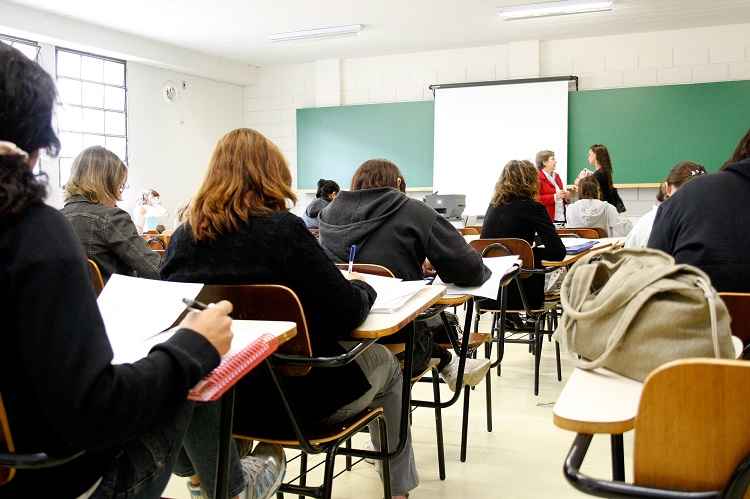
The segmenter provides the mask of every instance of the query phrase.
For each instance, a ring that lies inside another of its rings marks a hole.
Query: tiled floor
[[[562,473],[563,461],[575,434],[555,428],[552,422],[552,406],[575,362],[563,354],[563,383],[556,381],[553,343],[545,342],[541,367],[540,396],[533,396],[533,359],[525,345],[508,345],[500,378],[493,374],[492,385],[494,428],[492,434],[486,431],[484,381],[473,393],[471,399],[468,458],[466,464],[459,461],[462,398],[452,407],[443,411],[447,479],[440,482],[437,473],[434,412],[430,409],[419,409],[414,414],[412,429],[414,447],[421,484],[411,493],[410,498],[496,498],[513,499],[574,498],[586,497],[567,484]],[[333,498],[382,498],[382,487],[375,468],[363,462],[334,481]],[[603,478],[611,477],[609,439],[604,436],[594,438],[583,468],[584,472]],[[165,497],[188,499],[184,479],[174,477],[164,493]],[[625,435],[626,474],[630,480],[632,448],[632,435]],[[415,395],[420,398],[431,398],[431,384],[415,387]],[[295,462],[288,467],[287,478],[297,476]],[[316,483],[319,473],[308,478],[308,483]],[[315,455],[310,462],[317,463],[321,459]],[[336,463],[343,468],[344,457]],[[443,384],[444,398],[449,394]]]

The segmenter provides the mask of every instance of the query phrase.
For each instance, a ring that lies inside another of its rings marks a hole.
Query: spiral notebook
[[[168,340],[178,330],[172,326],[185,309],[182,298],[195,298],[203,288],[202,284],[168,282],[144,279],[114,274],[107,283],[97,301],[113,352],[112,364],[133,363],[147,356],[153,347]],[[292,322],[234,320],[232,324],[233,339],[229,352],[223,356],[221,364],[199,382],[190,392],[188,398],[195,401],[215,401],[240,378],[249,372],[278,348],[282,341],[296,326]]]

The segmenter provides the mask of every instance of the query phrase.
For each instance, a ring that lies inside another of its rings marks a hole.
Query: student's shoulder
[[[19,256],[37,263],[41,261],[78,261],[83,258],[82,248],[69,223],[63,214],[55,208],[39,203],[28,208],[8,232]]]

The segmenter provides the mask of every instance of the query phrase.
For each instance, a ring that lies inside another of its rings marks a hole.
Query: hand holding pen
[[[207,305],[194,300],[183,299],[183,301],[191,310],[182,321],[179,326],[193,330],[208,340],[218,353],[222,356],[228,352],[231,345],[233,334],[231,330],[232,320],[229,316],[233,309],[232,304],[228,301],[224,300],[215,304]]]

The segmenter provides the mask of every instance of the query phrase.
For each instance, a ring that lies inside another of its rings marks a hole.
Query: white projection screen
[[[484,215],[495,185],[504,165],[511,159],[527,159],[534,162],[537,151],[550,150],[555,152],[558,173],[565,184],[567,179],[568,109],[569,80],[488,84],[435,88],[434,157],[433,190],[441,194],[466,194],[465,215]]]

